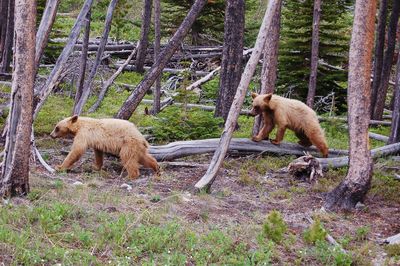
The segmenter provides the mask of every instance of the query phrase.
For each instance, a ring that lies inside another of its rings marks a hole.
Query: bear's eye
[[[59,127],[56,127],[55,130],[55,132],[58,132],[59,131]]]
[[[260,111],[260,107],[258,106],[256,106],[254,107],[257,112]]]

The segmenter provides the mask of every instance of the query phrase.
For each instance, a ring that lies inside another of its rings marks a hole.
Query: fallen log
[[[368,133],[370,138],[381,141],[387,143],[389,139],[389,137],[379,134],[371,132]]]
[[[348,123],[347,122],[347,118],[341,117],[318,117],[318,118],[320,122],[327,121],[339,121]],[[372,125],[385,125],[389,126],[391,125],[391,121],[372,120],[370,120],[369,124]]]
[[[397,154],[400,153],[400,143],[394,143],[396,144],[392,144],[381,147],[371,150],[371,154],[373,159],[377,158],[384,157]],[[348,156],[342,156],[344,157],[330,158],[318,158],[319,162],[320,162],[323,168],[338,168],[347,166],[349,160]]]
[[[163,72],[166,72],[174,74],[178,74],[189,70],[187,69],[179,69],[169,68],[165,68],[164,67]],[[198,76],[204,76],[210,73],[211,72],[205,71],[195,71],[194,70],[193,75]],[[128,65],[123,69],[126,71],[136,71],[136,67],[133,65]],[[122,65],[117,63],[118,64],[115,64],[114,68],[118,68]],[[144,67],[144,68],[146,71],[152,68],[150,67]]]
[[[305,152],[310,152],[310,153],[318,156],[319,152],[316,148],[312,147],[307,148],[293,143],[282,143],[279,145],[274,145],[268,141],[254,142],[249,139],[243,138],[236,138],[231,141],[227,152],[232,155],[247,155],[257,153],[264,154],[287,155],[303,156]],[[203,140],[179,141],[160,146],[150,146],[149,151],[158,161],[167,161],[193,155],[211,153],[215,151],[218,147],[220,139],[207,139]],[[348,151],[331,149],[329,155],[333,157],[347,154]]]

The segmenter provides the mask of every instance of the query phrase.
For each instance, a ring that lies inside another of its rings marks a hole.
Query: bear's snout
[[[259,114],[254,107],[250,110],[250,111],[249,115],[252,116],[257,116]]]
[[[58,137],[54,130],[50,133],[50,136],[54,139]]]

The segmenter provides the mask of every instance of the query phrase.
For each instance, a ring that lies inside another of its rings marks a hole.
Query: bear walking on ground
[[[320,126],[316,113],[309,107],[305,104],[297,100],[290,99],[270,94],[259,95],[255,93],[252,93],[253,103],[253,107],[250,114],[254,116],[261,114],[263,118],[264,125],[258,134],[251,139],[254,141],[260,141],[264,139],[268,139],[271,131],[277,126],[276,138],[270,142],[277,145],[282,141],[287,128],[293,130],[299,139],[299,144],[306,147],[314,145],[318,148],[324,157],[328,157],[328,146],[323,131]]]
[[[74,140],[71,150],[61,165],[57,167],[60,170],[65,170],[70,168],[84,153],[89,148],[93,148],[95,155],[95,170],[101,170],[103,163],[103,158],[104,152],[119,156],[122,162],[123,166],[127,171],[130,178],[135,178],[139,176],[139,164],[152,169],[158,174],[159,168],[157,162],[148,152],[148,144],[146,140],[138,130],[135,125],[125,120],[115,119],[97,119],[85,117],[79,117],[75,115],[59,122],[50,135],[54,138],[73,136]]]

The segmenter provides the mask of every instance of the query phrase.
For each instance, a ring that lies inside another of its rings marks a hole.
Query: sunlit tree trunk
[[[11,106],[9,120],[9,129],[6,136],[5,154],[0,179],[0,194],[3,198],[5,196],[26,195],[29,191],[29,167],[30,147],[32,124],[33,91],[34,87],[35,65],[35,45],[36,5],[36,0],[16,0],[15,11],[15,26],[14,69],[12,85]]]
[[[356,3],[349,57],[348,98],[349,149],[349,169],[346,177],[334,190],[328,193],[325,203],[325,207],[329,209],[353,209],[358,201],[363,201],[369,189],[372,175],[373,164],[369,148],[369,141],[368,132],[370,108],[371,84],[370,79],[372,64],[372,55],[374,35],[376,4],[376,0],[357,0]]]

